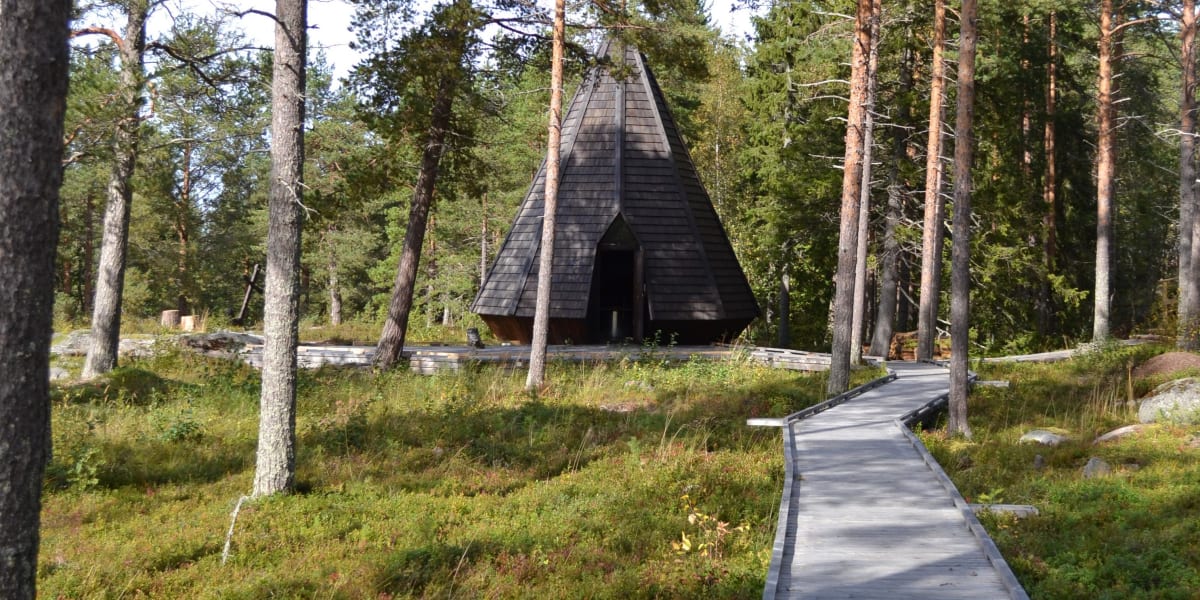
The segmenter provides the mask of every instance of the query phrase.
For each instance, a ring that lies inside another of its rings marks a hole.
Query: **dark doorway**
[[[644,320],[644,302],[641,282],[642,278],[641,253],[636,238],[622,217],[618,215],[598,244],[593,269],[587,316],[589,342],[595,343],[612,342],[623,342],[629,338],[640,342]]]

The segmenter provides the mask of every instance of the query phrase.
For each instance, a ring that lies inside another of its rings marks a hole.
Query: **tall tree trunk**
[[[176,269],[177,307],[181,316],[190,314],[187,298],[186,287],[188,264],[189,227],[188,222],[191,203],[192,173],[192,162],[193,144],[185,141],[181,163],[182,179],[178,202],[176,208],[177,212],[175,225],[177,241],[177,265]]]
[[[565,27],[565,0],[555,0],[555,13],[553,27],[550,112],[549,117],[543,219],[540,249],[538,282],[531,345],[531,352],[526,384],[526,390],[538,390],[544,383],[553,267],[557,196],[559,180],[563,82],[563,62]]]
[[[1043,218],[1043,267],[1045,271],[1045,277],[1043,281],[1041,331],[1046,336],[1053,328],[1054,313],[1051,280],[1056,271],[1057,243],[1057,188],[1058,184],[1057,169],[1056,144],[1057,46],[1057,16],[1052,10],[1049,14],[1046,109],[1043,139],[1045,158],[1045,169],[1043,191],[1045,210]]]
[[[62,175],[63,128],[68,68],[67,24],[72,3],[66,0],[19,1],[0,0],[0,123],[0,301],[0,560],[0,599],[29,600],[36,596],[41,498],[44,469],[50,453],[49,347],[51,335],[55,260],[59,227],[58,199]]]
[[[480,237],[480,290],[486,282],[488,261],[488,215],[487,192],[482,195],[481,202],[482,216],[481,220]]]
[[[144,78],[145,25],[149,10],[148,0],[133,0],[127,4],[127,23],[118,48],[121,63],[119,93],[122,111],[113,136],[113,165],[107,189],[107,203],[104,216],[101,249],[93,310],[90,346],[82,372],[82,378],[91,378],[110,371],[116,366],[119,343],[122,301],[132,193],[132,180],[138,155],[140,116]]]
[[[778,347],[785,348],[790,346],[790,278],[785,270],[781,275],[778,302],[779,318],[777,336],[777,343]]]
[[[1111,256],[1113,241],[1112,208],[1115,183],[1115,135],[1114,130],[1115,108],[1113,101],[1114,51],[1114,21],[1112,0],[1101,0],[1098,91],[1097,103],[1098,123],[1097,156],[1097,232],[1095,262],[1093,341],[1099,342],[1110,338],[1110,290]]]
[[[388,312],[377,348],[375,363],[381,368],[390,368],[398,361],[402,353],[415,290],[415,280],[419,265],[441,160],[444,153],[446,135],[450,126],[456,82],[448,77],[441,80],[436,94],[428,133],[423,150],[421,165],[411,205],[402,253],[393,288]]]
[[[945,0],[935,0],[935,15],[930,98],[929,127],[926,160],[925,202],[922,241],[922,254],[918,316],[918,339],[916,357],[920,360],[932,360],[934,343],[936,336],[942,260],[944,201],[941,196],[943,168],[941,158],[943,127],[945,72],[944,54],[946,17]]]
[[[1194,351],[1200,343],[1200,333],[1196,326],[1197,309],[1200,304],[1196,278],[1192,264],[1193,240],[1195,233],[1194,223],[1196,212],[1196,167],[1195,163],[1196,103],[1195,97],[1196,75],[1195,41],[1196,27],[1195,0],[1183,0],[1180,25],[1181,47],[1180,54],[1182,75],[1181,88],[1179,194],[1178,261],[1178,347]]]
[[[307,0],[277,0],[273,75],[272,84],[271,166],[267,246],[267,265],[264,298],[264,341],[259,435],[253,496],[257,497],[290,491],[294,484],[295,448],[296,356],[298,342],[300,254],[303,219],[303,186]]]
[[[870,46],[870,31],[872,0],[858,0],[852,53],[850,90],[844,160],[837,267],[832,325],[833,332],[830,372],[827,391],[831,396],[848,390],[852,320],[859,212],[863,165],[864,137]]]
[[[852,331],[850,353],[851,364],[859,364],[862,360],[866,300],[867,292],[867,263],[872,167],[875,93],[877,76],[878,46],[881,6],[880,0],[873,0],[869,33],[870,39],[867,73],[867,87],[865,105],[863,144],[863,160],[860,195],[854,286],[855,291],[852,308]]]
[[[880,289],[876,320],[871,343],[873,355],[886,357],[889,351],[897,305],[897,296],[899,243],[896,234],[902,216],[903,202],[908,190],[901,174],[901,162],[906,159],[908,147],[907,130],[911,124],[911,108],[906,99],[912,88],[912,72],[911,51],[906,42],[900,64],[898,95],[902,98],[897,109],[897,126],[893,128],[892,146],[893,150],[889,171],[888,200],[883,239],[883,250],[880,262]],[[906,28],[905,35],[906,41],[911,39],[911,30]]]
[[[328,253],[328,264],[329,318],[331,325],[337,326],[342,324],[342,297],[338,272],[338,263],[334,245],[331,238],[336,231],[332,225],[327,231],[326,245]]]
[[[971,432],[967,417],[969,332],[970,242],[973,148],[973,107],[975,92],[975,57],[977,37],[977,0],[963,0],[960,19],[960,40],[957,76],[958,87],[955,132],[954,210],[951,279],[951,364],[948,432],[971,438]]]

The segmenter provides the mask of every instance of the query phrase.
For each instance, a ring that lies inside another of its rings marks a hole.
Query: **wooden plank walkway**
[[[965,501],[921,443],[901,421],[948,395],[949,371],[936,365],[888,362],[897,379],[809,417],[784,422],[784,446],[787,469],[776,541],[764,598],[873,598],[899,600],[1028,598]]]

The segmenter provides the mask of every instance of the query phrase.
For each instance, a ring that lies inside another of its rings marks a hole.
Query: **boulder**
[[[1037,443],[1050,446],[1055,446],[1070,439],[1068,436],[1044,429],[1036,429],[1023,434],[1019,441],[1022,443]]]
[[[60,367],[51,366],[49,369],[49,380],[54,381],[68,379],[70,376],[69,372],[65,369]]]
[[[1165,422],[1184,424],[1200,422],[1200,378],[1192,377],[1164,383],[1154,390],[1153,394],[1141,402],[1138,412],[1139,419],[1142,423]]]
[[[86,329],[69,332],[64,339],[57,344],[52,345],[50,351],[52,355],[73,356],[82,356],[86,355],[90,345],[91,335],[90,330]]]
[[[1098,457],[1091,457],[1083,468],[1082,474],[1084,479],[1088,479],[1106,476],[1112,473],[1111,466],[1105,461]]]
[[[1146,427],[1142,424],[1135,424],[1118,428],[1108,432],[1098,437],[1094,440],[1093,444],[1099,444],[1124,437],[1135,434]]]

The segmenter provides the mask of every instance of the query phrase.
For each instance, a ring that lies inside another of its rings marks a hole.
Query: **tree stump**
[[[196,330],[196,317],[193,315],[187,315],[179,318],[180,328],[184,331],[190,332]]]
[[[174,329],[179,327],[181,321],[180,312],[181,311],[173,309],[171,310],[164,310],[161,314],[161,320],[160,322],[162,327],[167,328]]]

